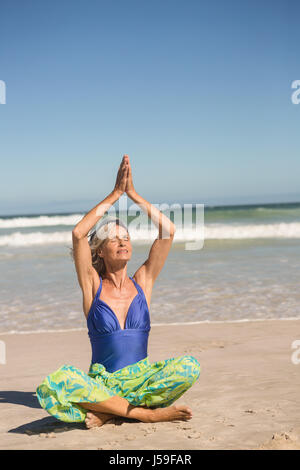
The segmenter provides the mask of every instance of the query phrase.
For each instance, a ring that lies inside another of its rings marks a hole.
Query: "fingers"
[[[120,167],[125,166],[127,166],[129,163],[129,159],[128,155],[124,155],[120,165]]]
[[[129,166],[128,165],[127,161],[123,158],[123,159],[120,165],[119,170],[119,171],[121,174],[124,173],[125,169]]]
[[[122,167],[121,176],[121,180],[123,180],[127,178],[128,176],[128,166],[124,165],[126,166]]]
[[[123,179],[123,178],[128,176],[128,168],[129,166],[130,168],[129,159],[128,155],[124,155],[119,168],[118,173],[118,178]]]
[[[128,176],[128,169],[127,167],[124,175],[124,181],[127,182]]]
[[[126,174],[127,177],[128,175],[128,169],[130,166],[128,156],[124,155],[123,160],[123,164],[122,168],[123,172],[127,173]],[[128,158],[125,158],[126,157]]]
[[[126,153],[123,157],[123,160],[122,161],[126,163],[124,164],[129,164],[129,157]]]
[[[125,155],[124,155],[121,161],[119,168],[122,168],[126,163]]]
[[[131,167],[128,155],[124,155],[124,157],[123,157],[125,160],[126,166],[128,166],[131,170]]]

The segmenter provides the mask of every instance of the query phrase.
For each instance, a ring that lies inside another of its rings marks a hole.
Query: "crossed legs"
[[[140,406],[133,406],[124,398],[117,395],[99,403],[80,403],[80,406],[88,410],[85,422],[87,427],[90,428],[103,425],[107,421],[111,419],[116,415],[137,420],[148,423],[161,422],[159,421],[188,420],[192,418],[192,411],[187,405],[173,405],[168,407],[151,409],[151,408]]]
[[[89,411],[86,416],[85,422],[88,428],[102,425],[107,421],[113,418],[115,415],[130,418],[149,423],[162,421],[187,420],[192,419],[192,411],[187,405],[173,405],[172,403],[180,397],[198,378],[200,374],[200,365],[194,357],[190,356],[182,356],[168,361],[165,368],[152,376],[143,392],[150,396],[152,402],[156,403],[155,407],[137,406],[132,405],[127,399],[118,395],[97,403],[80,403],[80,406]]]

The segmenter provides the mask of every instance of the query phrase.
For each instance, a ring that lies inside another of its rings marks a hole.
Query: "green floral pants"
[[[103,365],[96,363],[91,365],[88,374],[71,365],[64,365],[49,375],[45,379],[37,388],[36,393],[41,407],[54,417],[65,422],[84,422],[87,410],[80,406],[80,402],[86,402],[95,403],[103,401],[113,396],[118,395],[129,401],[133,406],[144,406],[153,408],[169,406],[187,391],[200,376],[200,364],[194,356],[186,355],[177,357],[150,363],[148,356],[144,359],[134,364],[130,365],[111,373],[107,371]]]

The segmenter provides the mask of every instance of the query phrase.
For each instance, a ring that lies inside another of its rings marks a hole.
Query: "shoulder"
[[[132,277],[139,285],[143,290],[147,290],[148,287],[149,289],[150,284],[149,279],[147,279],[145,266],[143,264],[134,274]]]
[[[132,277],[135,281],[142,289],[146,298],[149,307],[150,304],[153,286],[154,284],[153,280],[151,278],[147,278],[146,273],[145,267],[142,265],[135,273]]]

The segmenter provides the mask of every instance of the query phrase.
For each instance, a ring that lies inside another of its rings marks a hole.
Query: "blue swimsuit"
[[[147,357],[148,353],[148,341],[149,333],[151,328],[149,311],[146,299],[143,290],[135,280],[129,276],[137,289],[137,293],[130,305],[126,317],[124,330],[121,328],[117,317],[108,304],[99,298],[102,290],[102,279],[100,275],[100,284],[90,309],[87,319],[88,332],[92,349],[92,364],[97,363],[103,364],[108,372],[113,372],[122,368],[128,365],[133,364]]]

